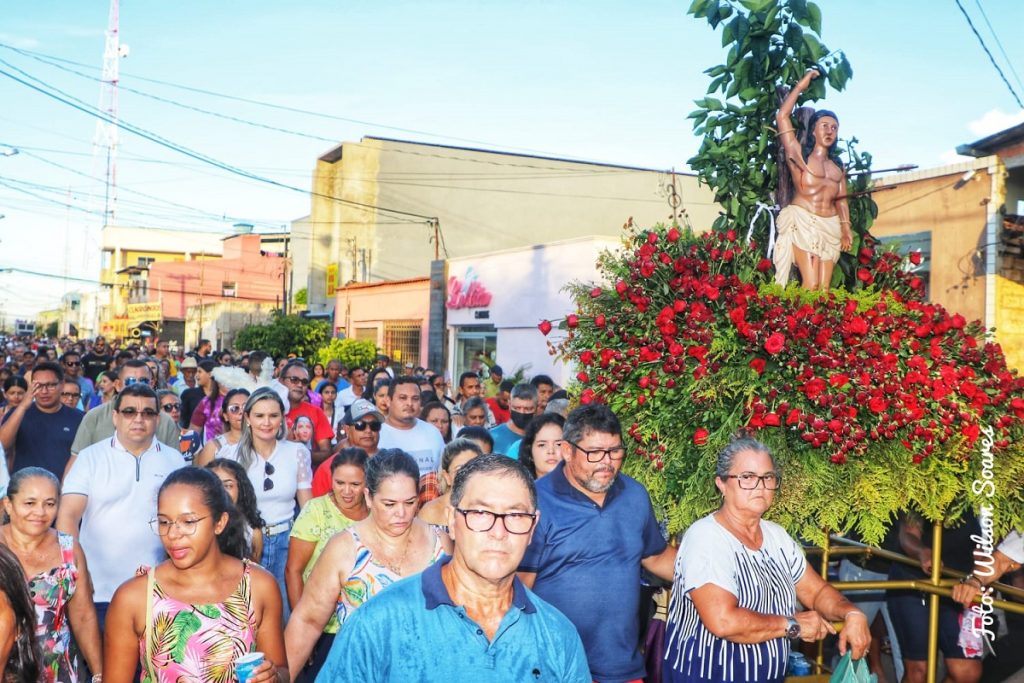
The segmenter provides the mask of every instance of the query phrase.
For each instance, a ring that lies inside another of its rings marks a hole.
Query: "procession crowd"
[[[736,435],[714,464],[721,508],[688,528],[679,546],[668,543],[643,486],[620,471],[627,453],[618,416],[597,402],[570,410],[567,394],[545,375],[509,380],[497,365],[456,377],[379,357],[371,369],[249,353],[214,352],[206,340],[180,358],[163,342],[114,349],[102,339],[48,345],[15,340],[8,342],[3,367],[0,476],[6,520],[0,528],[0,663],[9,682],[242,681],[244,655],[262,653],[248,681],[781,681],[796,643],[817,641],[839,630],[838,649],[859,659],[868,653],[873,615],[836,591],[807,563],[801,544],[764,517],[784,479],[768,448],[747,434]],[[905,643],[906,680],[919,680],[918,624],[900,607],[889,639]],[[644,583],[672,584],[666,624],[642,623]],[[946,649],[951,680],[976,681],[975,658]],[[1022,558],[1009,538],[999,569],[1012,572]],[[982,585],[972,573],[957,596],[968,605]],[[913,546],[916,527],[908,521],[899,539]]]

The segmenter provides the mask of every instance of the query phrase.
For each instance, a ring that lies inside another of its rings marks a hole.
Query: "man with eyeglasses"
[[[346,439],[343,446],[362,448],[370,458],[375,456],[379,451],[380,434],[385,418],[372,403],[364,399],[359,399],[352,404],[348,414],[344,417],[343,424]],[[332,490],[331,458],[328,458],[316,468],[312,484],[312,493],[313,497],[324,495]]]
[[[438,561],[420,573],[394,584],[355,611],[339,632],[317,681],[351,681],[447,683],[451,681],[556,681],[566,683],[590,683],[591,678],[579,636],[568,619],[532,592],[515,575],[538,520],[537,497],[532,478],[522,465],[501,455],[480,455],[462,466],[455,477],[448,514],[448,529],[454,543],[452,556]]]
[[[70,448],[71,454],[67,469],[71,467],[78,454],[87,447],[99,442],[107,440],[115,434],[114,401],[109,401],[90,410],[81,421]],[[150,370],[144,361],[133,359],[125,362],[114,381],[115,391],[119,393],[129,387],[138,384],[144,384],[152,389],[152,378]],[[156,436],[160,442],[168,444],[177,444],[181,430],[169,414],[161,412],[156,427]]]
[[[110,403],[114,433],[102,441],[83,449],[70,465],[64,483],[57,523],[58,530],[77,537],[88,558],[98,619],[102,629],[111,597],[118,586],[131,577],[139,565],[154,566],[163,559],[164,553],[159,537],[150,530],[148,522],[156,516],[156,500],[159,486],[171,472],[186,465],[184,459],[176,446],[161,442],[157,437],[157,424],[164,414],[159,410],[157,395],[148,384],[139,382],[123,388]]]
[[[63,354],[60,360],[64,373],[65,381],[73,381],[79,385],[80,401],[76,408],[81,409],[87,406],[90,398],[94,390],[92,382],[81,374],[84,366],[79,352],[72,349]]]
[[[74,408],[69,408],[61,402],[61,393],[64,386],[64,375],[60,365],[53,362],[42,362],[35,366],[27,394],[17,408],[7,413],[0,429],[0,443],[6,453],[14,455],[7,458],[11,473],[28,466],[44,467],[60,479],[63,475],[74,437],[85,414]]]
[[[673,577],[676,548],[666,544],[645,488],[620,471],[625,457],[620,421],[608,407],[600,404],[587,404],[570,413],[563,429],[562,462],[536,483],[541,517],[520,567],[520,578],[544,599],[552,603],[575,624],[585,646],[592,679],[600,683],[641,682],[645,675],[644,659],[639,649],[639,608],[642,568],[669,582]]]
[[[309,402],[308,388],[310,373],[302,361],[295,360],[288,363],[282,370],[279,381],[288,391],[289,410],[286,416],[287,427],[290,431],[298,417],[307,417],[313,425],[312,459],[314,467],[331,456],[331,441],[334,436],[334,431],[323,410]]]

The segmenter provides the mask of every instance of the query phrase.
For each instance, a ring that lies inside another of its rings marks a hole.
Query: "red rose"
[[[917,265],[921,264],[922,260],[922,256],[921,252],[916,251],[909,254],[909,260],[913,265]]]
[[[868,403],[868,406],[871,411],[875,413],[880,413],[884,412],[887,407],[887,402],[882,398],[877,396],[870,399]]]
[[[595,317],[594,323],[596,327],[600,328],[604,328],[606,323],[606,319],[604,314],[600,314]]]
[[[598,298],[602,294],[602,290],[600,287],[596,287],[591,290],[590,295],[593,298]]]
[[[580,402],[583,404],[588,404],[594,401],[595,396],[593,390],[588,388],[581,393]]]
[[[569,314],[566,318],[566,324],[570,329],[578,327],[578,316],[575,314]]]
[[[749,363],[749,367],[756,371],[758,375],[763,375],[766,365],[765,359],[759,358],[753,358]]]
[[[765,425],[770,426],[780,426],[781,422],[780,416],[777,413],[771,412],[764,415],[763,420]]]
[[[770,354],[774,355],[780,352],[785,346],[785,336],[777,331],[769,336],[764,345],[765,350]]]
[[[616,282],[615,288],[618,294],[622,295],[627,291],[627,285],[624,281],[620,280]]]
[[[674,227],[668,231],[667,236],[668,241],[673,243],[679,240],[680,236],[680,231]]]
[[[706,444],[709,434],[708,430],[703,428],[698,428],[695,432],[693,438],[693,443],[696,445],[702,445]]]
[[[763,273],[766,272],[772,268],[772,261],[766,258],[762,258],[756,267],[758,271]]]
[[[963,329],[966,323],[965,319],[962,315],[958,314],[954,314],[951,319],[950,323],[953,328],[958,329]]]
[[[581,383],[585,383],[589,382],[589,375],[585,372],[582,371],[577,374],[577,378]]]
[[[595,354],[590,350],[584,350],[580,355],[580,362],[586,365],[591,365],[595,358]]]
[[[552,328],[551,322],[547,320],[544,320],[537,325],[542,334],[547,335],[551,332]]]

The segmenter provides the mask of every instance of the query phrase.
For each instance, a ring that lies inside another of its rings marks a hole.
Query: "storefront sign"
[[[162,309],[160,302],[127,304],[127,327],[136,327],[144,322],[158,322],[162,320]]]
[[[448,281],[448,294],[447,309],[481,308],[489,306],[493,296],[480,281],[472,268],[467,268],[466,275],[462,280],[452,275]]]
[[[328,265],[326,271],[326,296],[333,297],[337,288],[338,280],[338,264],[333,263]]]

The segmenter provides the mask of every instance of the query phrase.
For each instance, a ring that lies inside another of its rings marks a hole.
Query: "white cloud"
[[[1006,113],[998,109],[994,109],[987,112],[978,119],[968,123],[968,129],[979,138],[988,136],[1024,122],[1024,110],[1011,114]]]
[[[974,158],[958,154],[956,151],[951,149],[941,153],[939,157],[942,165],[951,165],[960,163],[971,160]]]
[[[0,42],[8,44],[15,48],[24,49],[35,49],[39,47],[39,42],[35,39],[30,37],[26,37],[5,33],[0,33]]]

